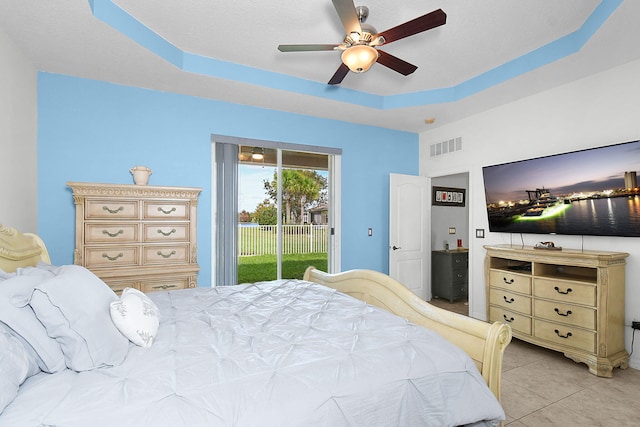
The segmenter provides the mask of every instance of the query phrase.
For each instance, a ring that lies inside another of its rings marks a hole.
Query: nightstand
[[[432,252],[432,283],[431,285],[433,298],[448,299],[451,304],[454,300],[468,297],[468,249],[456,249],[454,250],[440,250]]]

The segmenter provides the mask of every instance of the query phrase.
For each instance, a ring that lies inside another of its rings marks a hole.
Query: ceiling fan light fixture
[[[251,156],[252,160],[263,160],[264,158],[264,152],[263,148],[259,147],[255,147],[252,149],[252,153]]]
[[[341,56],[342,61],[352,72],[359,73],[365,72],[378,60],[378,51],[373,47],[366,45],[355,45],[344,50]]]

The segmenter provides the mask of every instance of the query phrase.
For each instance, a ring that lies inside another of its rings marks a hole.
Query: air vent
[[[457,138],[444,141],[433,144],[430,145],[430,157],[434,157],[462,150],[462,137],[457,137]]]

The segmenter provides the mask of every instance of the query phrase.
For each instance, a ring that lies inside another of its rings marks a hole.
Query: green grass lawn
[[[251,283],[260,281],[275,280],[277,275],[276,262],[276,255],[263,255],[261,256],[247,256],[239,257],[238,274],[238,283]],[[282,278],[289,278],[302,279],[305,269],[311,265],[323,271],[327,271],[327,253],[311,253],[307,254],[299,254],[283,255]]]

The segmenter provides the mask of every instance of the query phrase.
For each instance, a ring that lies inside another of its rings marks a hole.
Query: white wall
[[[462,239],[463,247],[467,247],[469,243],[469,216],[468,203],[465,203],[465,207],[435,206],[431,206],[431,246],[432,250],[440,250],[444,249],[444,243],[446,240],[450,248],[456,248],[458,239]],[[430,181],[432,186],[448,187],[465,189],[468,196],[468,175],[465,173],[461,173],[434,178]],[[449,234],[449,227],[455,228],[456,234]]]
[[[455,163],[458,171],[469,171],[470,241],[470,313],[474,318],[486,319],[483,265],[485,253],[482,245],[509,243],[510,236],[505,233],[489,233],[485,205],[482,166],[606,145],[640,139],[640,61],[635,61],[599,74],[532,96],[421,134],[420,139],[420,174],[431,177],[448,174],[448,165]],[[630,325],[632,320],[640,320],[640,238],[604,237],[584,236],[584,249],[628,252],[626,275],[625,325]],[[458,137],[463,137],[463,150],[448,154],[446,160],[429,157],[429,144]],[[558,246],[579,248],[583,245],[580,236],[554,236],[553,240]],[[640,338],[630,363],[632,367],[640,368]],[[626,350],[631,351],[632,329],[625,327]],[[524,235],[525,245],[532,245],[540,240],[540,236]],[[486,239],[475,238],[475,229],[485,229]]]
[[[4,33],[0,30],[0,91],[0,152],[0,224],[17,228],[21,231],[37,232],[37,70],[20,52]]]

